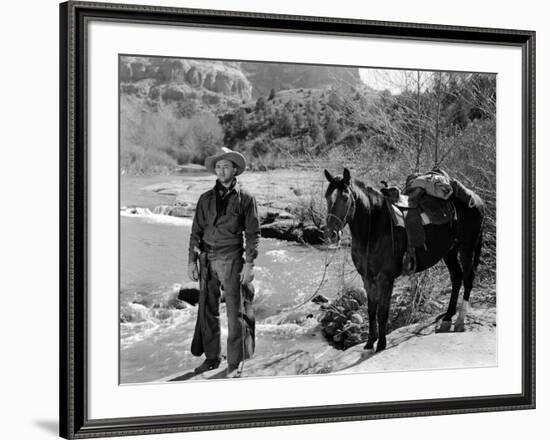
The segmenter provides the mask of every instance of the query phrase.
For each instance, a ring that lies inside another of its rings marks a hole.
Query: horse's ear
[[[348,168],[344,168],[343,177],[344,182],[347,184],[349,184],[351,180],[351,174]]]
[[[334,181],[334,177],[331,175],[329,171],[325,169],[324,172],[325,176],[328,181],[332,183]]]

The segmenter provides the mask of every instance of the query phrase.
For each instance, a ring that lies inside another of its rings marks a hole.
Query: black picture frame
[[[283,425],[493,411],[535,409],[535,31],[477,28],[411,23],[402,23],[320,17],[288,16],[268,14],[81,2],[67,2],[60,5],[60,300],[60,435],[65,438],[81,438]],[[360,36],[512,46],[521,48],[522,54],[522,299],[522,389],[521,394],[339,405],[142,417],[134,417],[96,420],[88,418],[87,343],[88,330],[87,221],[88,207],[87,154],[86,59],[87,55],[86,26],[92,20],[101,20],[153,24],[206,26],[250,30],[320,33],[330,35]]]

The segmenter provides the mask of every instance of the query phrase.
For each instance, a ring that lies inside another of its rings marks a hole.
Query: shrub
[[[335,142],[338,138],[341,132],[339,125],[333,112],[331,112],[328,117],[327,125],[324,130],[325,139],[327,144],[331,144]]]
[[[157,111],[151,111],[144,108],[134,99],[126,97],[121,102],[121,167],[131,173],[152,173],[160,167],[167,168],[190,162],[203,163],[206,156],[216,151],[222,142],[223,132],[217,118],[209,113],[196,114],[190,118],[180,118],[177,105],[160,105]]]
[[[285,108],[281,111],[277,110],[274,119],[273,134],[274,136],[281,137],[292,136],[294,132],[295,128],[295,121],[292,112]]]
[[[255,112],[257,113],[264,112],[266,108],[266,101],[264,97],[259,97],[256,102],[255,108]]]
[[[250,151],[253,156],[256,157],[264,156],[269,151],[269,147],[268,143],[265,139],[261,138],[256,138],[252,143],[252,145]]]
[[[132,144],[126,144],[121,148],[120,163],[121,170],[126,174],[159,174],[168,172],[175,166],[175,160],[167,154],[161,151],[153,149],[146,149],[140,146]]]
[[[177,117],[182,118],[190,118],[197,113],[198,109],[198,105],[196,100],[192,99],[186,99],[181,101],[177,102],[176,107]]]

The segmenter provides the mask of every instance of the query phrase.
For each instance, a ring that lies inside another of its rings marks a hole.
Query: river
[[[173,204],[175,197],[170,191],[160,192],[150,190],[159,186],[182,185],[190,184],[198,179],[214,181],[214,177],[198,173],[172,176],[136,177],[122,176],[120,192],[121,213],[120,222],[120,383],[138,383],[154,381],[180,371],[191,370],[203,360],[190,355],[190,346],[198,308],[186,305],[176,299],[180,286],[189,283],[186,273],[188,242],[191,220],[154,213],[163,211],[157,207]],[[344,260],[349,250],[330,250],[270,239],[261,239],[255,271],[256,354],[283,353],[298,346],[307,350],[308,344],[319,344],[319,332],[317,320],[309,315],[316,306],[310,304],[289,312],[290,309],[302,303],[317,291],[329,298],[335,297],[340,284],[342,265],[335,262]],[[226,326],[225,305],[220,312],[222,319],[222,350],[225,350]],[[332,263],[325,269],[326,263],[332,258]],[[302,176],[306,181],[311,181],[310,177]],[[320,286],[324,274],[325,282]]]

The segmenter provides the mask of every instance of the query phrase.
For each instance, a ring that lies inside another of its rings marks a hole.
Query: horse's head
[[[333,242],[340,239],[344,226],[355,216],[355,203],[353,191],[351,184],[351,175],[349,170],[345,168],[342,177],[333,177],[326,169],[324,172],[329,184],[325,196],[327,203],[327,217],[325,235],[325,241],[329,242]]]

